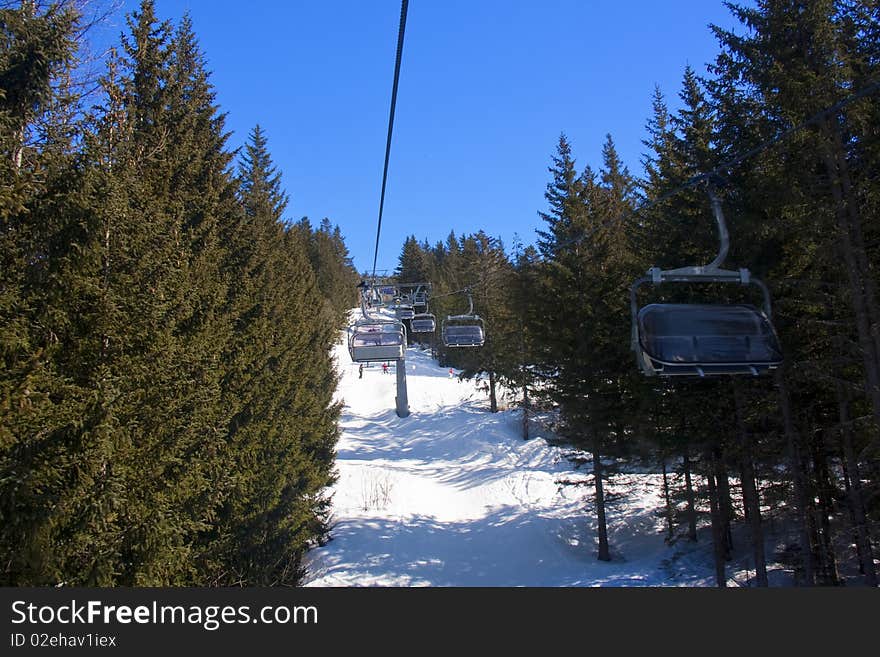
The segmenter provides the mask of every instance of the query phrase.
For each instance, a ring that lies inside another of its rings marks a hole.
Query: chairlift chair
[[[410,325],[412,333],[434,333],[436,329],[436,320],[434,315],[430,313],[420,313],[414,315],[411,321]]]
[[[412,305],[402,302],[397,305],[395,309],[395,315],[397,319],[402,320],[406,320],[413,319],[415,313]]]
[[[356,321],[348,330],[348,349],[353,362],[364,363],[393,360],[405,357],[406,345],[406,334],[405,327],[401,322],[389,319],[367,318]]]
[[[729,237],[719,200],[710,183],[708,191],[719,231],[721,244],[717,257],[710,265],[689,267],[665,271],[655,267],[648,270],[648,275],[635,281],[631,288],[632,344],[640,367],[647,376],[696,376],[752,374],[758,375],[778,367],[783,360],[780,344],[772,323],[769,291],[764,283],[752,277],[747,269],[733,271],[720,269],[729,249]],[[639,310],[636,295],[639,286],[649,282],[655,285],[668,282],[701,283],[711,282],[756,285],[763,293],[763,305],[761,309],[749,304],[650,303]]]
[[[422,308],[421,312],[416,313],[412,318],[410,324],[411,331],[415,334],[423,334],[434,333],[436,329],[436,319],[434,315],[428,312],[427,301],[427,294],[422,289],[420,285],[413,294],[413,304],[414,308]]]
[[[485,341],[484,324],[483,319],[473,313],[473,304],[471,294],[467,291],[470,309],[466,314],[447,316],[442,324],[441,331],[442,340],[446,347],[482,347]]]
[[[364,363],[386,361],[404,358],[407,344],[405,325],[401,321],[394,319],[369,316],[363,296],[361,306],[363,316],[348,327],[348,350],[353,362]]]

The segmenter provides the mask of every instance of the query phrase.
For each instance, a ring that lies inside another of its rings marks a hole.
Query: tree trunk
[[[855,533],[855,538],[860,564],[860,571],[863,575],[867,586],[878,587],[878,579],[873,559],[873,553],[864,505],[859,467],[852,440],[852,430],[850,422],[849,401],[848,395],[844,385],[839,380],[836,385],[839,408],[842,447],[847,483],[847,492]]]
[[[713,463],[716,480],[717,496],[719,504],[722,532],[725,559],[730,560],[732,556],[733,545],[731,525],[734,515],[730,492],[730,488],[727,470],[723,460],[721,448],[717,445],[713,449]]]
[[[529,409],[530,402],[528,392],[528,385],[523,382],[523,416],[522,435],[524,441],[529,439]]]
[[[490,412],[495,413],[498,411],[497,399],[496,394],[496,384],[495,379],[494,372],[490,371],[489,374],[490,402]]]
[[[20,172],[23,162],[23,158],[25,134],[25,130],[23,126],[22,128],[15,131],[16,143],[15,147],[13,149],[11,158],[13,167],[16,173]]]
[[[669,490],[669,486],[667,473],[666,460],[665,455],[661,459],[663,490],[664,500],[665,500],[667,532],[666,542],[671,543],[673,536],[673,520],[674,513]]]
[[[847,507],[849,511],[849,516],[852,529],[852,542],[855,547],[858,564],[858,571],[860,575],[865,575],[865,561],[858,533],[856,529],[857,525],[856,516],[852,499],[852,485],[845,455],[842,451],[839,456],[842,470],[842,478],[844,486],[844,493],[847,500]]]
[[[769,586],[767,574],[763,532],[761,522],[760,501],[754,469],[753,456],[752,437],[746,426],[741,392],[735,383],[733,387],[737,425],[742,448],[742,487],[747,520],[750,526],[756,575],[756,586],[765,587]]]
[[[711,522],[713,541],[713,550],[716,580],[716,585],[722,588],[726,587],[725,558],[725,549],[722,522],[722,516],[717,493],[717,489],[713,471],[706,474],[707,479],[710,507]]]
[[[683,468],[685,477],[687,506],[688,528],[688,539],[693,542],[697,542],[697,530],[695,500],[695,495],[692,483],[691,468],[688,445],[686,443],[684,447],[683,456]]]
[[[593,433],[593,472],[595,488],[595,496],[597,516],[598,554],[598,559],[602,561],[610,561],[610,553],[607,534],[607,530],[604,493],[602,477],[602,465],[599,450],[599,440],[595,430]]]
[[[813,459],[819,504],[817,509],[820,543],[820,551],[822,564],[823,578],[827,585],[839,585],[839,576],[834,548],[830,516],[834,509],[833,492],[833,485],[830,479],[830,472],[828,468],[826,446],[823,436],[824,430],[814,432],[815,437],[813,442],[814,450],[814,455]]]
[[[812,553],[812,546],[810,526],[808,518],[806,483],[802,466],[801,443],[799,434],[795,425],[791,407],[791,400],[783,369],[777,371],[776,382],[779,393],[780,408],[782,413],[792,479],[794,491],[794,499],[797,517],[800,530],[801,552],[803,556],[803,563],[805,582],[807,586],[815,585],[815,566]]]
[[[880,366],[878,366],[877,343],[874,338],[870,312],[876,305],[876,299],[870,299],[868,292],[873,290],[873,285],[869,283],[870,273],[859,266],[864,257],[857,253],[853,235],[854,229],[852,220],[854,209],[848,207],[850,199],[845,198],[841,180],[848,178],[844,157],[836,157],[829,144],[823,155],[825,166],[831,182],[831,190],[835,205],[835,213],[845,269],[848,277],[851,301],[854,313],[859,345],[865,370],[866,388],[871,404],[875,424],[880,428]],[[827,132],[833,135],[836,130],[827,127]]]
[[[874,345],[874,352],[878,369],[880,369],[880,311],[875,281],[865,245],[860,212],[861,204],[854,194],[847,161],[842,143],[842,139],[839,127],[833,127],[832,131],[833,151],[838,165],[837,169],[843,198],[845,200],[847,213],[851,230],[853,250],[863,278],[863,288]]]

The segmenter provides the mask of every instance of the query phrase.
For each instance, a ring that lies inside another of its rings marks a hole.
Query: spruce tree
[[[230,288],[229,302],[235,329],[226,357],[223,402],[231,411],[226,433],[231,457],[227,464],[232,485],[224,500],[212,559],[217,584],[296,584],[302,575],[301,559],[306,549],[323,534],[326,503],[322,491],[331,483],[338,410],[331,401],[336,382],[329,350],[335,334],[335,317],[326,307],[298,230],[285,231],[281,216],[287,202],[261,129],[252,132],[239,167],[239,195],[242,211],[229,234],[228,276],[241,284]]]

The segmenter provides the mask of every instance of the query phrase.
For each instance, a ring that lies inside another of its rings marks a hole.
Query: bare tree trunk
[[[608,541],[603,482],[602,478],[603,470],[599,450],[599,441],[597,433],[593,430],[593,474],[594,478],[597,519],[598,551],[598,559],[602,561],[610,561],[610,553]]]
[[[522,434],[523,440],[529,440],[529,417],[530,403],[528,391],[528,386],[524,381],[523,386],[523,417]]]
[[[671,543],[673,536],[673,520],[674,512],[671,500],[667,473],[666,460],[665,455],[661,459],[663,491],[666,513],[665,511],[667,530],[666,542]]]
[[[490,412],[495,413],[498,411],[497,399],[496,394],[496,385],[494,372],[490,370],[489,375],[490,403]]]
[[[791,472],[794,490],[794,499],[800,533],[804,572],[806,585],[811,586],[815,584],[815,566],[812,553],[812,545],[810,527],[808,519],[807,497],[806,484],[802,464],[800,436],[795,425],[791,407],[791,400],[783,369],[777,371],[776,382],[779,393],[779,399],[789,455],[789,465]]]
[[[769,584],[767,575],[763,533],[761,521],[760,502],[753,462],[752,436],[748,431],[745,420],[741,392],[735,383],[733,387],[737,425],[742,447],[742,487],[747,520],[750,526],[756,575],[756,583],[758,587],[767,587]]]
[[[749,443],[743,456],[743,476],[745,497],[744,502],[749,511],[749,524],[753,546],[753,553],[755,561],[756,579],[757,587],[769,587],[766,565],[766,558],[760,506],[760,497],[754,470],[752,450]]]
[[[724,540],[724,556],[729,561],[732,557],[733,545],[731,525],[734,515],[730,494],[730,488],[726,466],[723,460],[721,448],[716,445],[713,449],[713,463],[716,480],[717,495],[719,504],[720,516],[722,523],[722,536]]]
[[[710,471],[707,475],[708,490],[710,506],[714,561],[716,578],[716,585],[721,588],[726,587],[725,558],[725,540],[723,535],[722,516],[719,503],[714,473]]]
[[[878,346],[872,331],[871,310],[876,310],[876,298],[872,298],[873,284],[870,280],[870,272],[860,267],[860,261],[867,262],[866,256],[857,253],[854,234],[858,229],[852,224],[859,223],[851,198],[845,198],[842,180],[846,180],[849,186],[848,173],[844,157],[833,151],[829,144],[823,155],[827,172],[831,181],[831,190],[834,201],[841,247],[845,269],[848,277],[851,301],[854,313],[859,345],[865,370],[866,388],[871,404],[875,424],[880,428],[880,366],[878,366]],[[835,129],[828,127],[827,134],[834,142]]]
[[[813,460],[818,497],[818,504],[816,508],[819,543],[822,578],[825,584],[833,586],[839,584],[839,576],[833,544],[830,514],[833,510],[833,502],[832,485],[828,468],[825,444],[823,437],[824,430],[818,430],[814,432],[813,449]]]
[[[873,337],[875,358],[880,370],[880,325],[880,309],[875,280],[872,274],[863,234],[860,212],[861,204],[855,196],[839,128],[834,126],[831,131],[833,139],[833,148],[838,167],[839,179],[843,198],[846,203],[846,208],[852,235],[853,250],[863,278],[863,287],[866,305],[868,312],[871,333]]]
[[[15,131],[16,135],[16,144],[12,152],[12,164],[15,171],[18,172],[21,170],[23,159],[25,132],[23,127]]]
[[[836,385],[838,401],[841,431],[841,438],[847,484],[847,493],[855,534],[855,538],[860,564],[860,571],[863,575],[867,586],[878,587],[878,579],[873,559],[873,551],[868,530],[858,462],[852,442],[852,430],[850,422],[849,399],[845,386],[838,380]]]
[[[685,477],[688,525],[688,539],[693,542],[697,542],[696,510],[695,505],[695,495],[692,482],[690,457],[687,443],[685,443],[683,454],[683,468]]]
[[[840,458],[842,473],[842,477],[852,531],[852,542],[855,547],[859,574],[865,576],[865,561],[857,527],[856,515],[852,501],[852,487],[850,475],[845,455],[841,451]]]

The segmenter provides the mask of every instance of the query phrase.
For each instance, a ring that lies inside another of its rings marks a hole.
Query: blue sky
[[[394,269],[404,238],[410,234],[433,243],[454,231],[459,235],[481,229],[511,245],[516,234],[525,243],[533,243],[549,177],[547,168],[561,132],[569,136],[579,169],[588,163],[599,168],[605,135],[610,132],[629,171],[640,176],[644,139],[654,85],[659,85],[675,110],[682,73],[688,63],[702,74],[719,49],[707,25],[737,26],[720,0],[634,0],[614,2],[592,0],[410,0],[377,269]],[[358,270],[372,267],[400,6],[399,0],[339,0],[333,3],[298,0],[155,0],[159,17],[175,21],[189,11],[232,135],[230,148],[241,147],[255,123],[263,127],[290,201],[286,217],[296,221],[306,215],[315,224],[325,217],[340,226]],[[125,0],[111,30],[117,33],[124,27],[123,13],[138,7],[136,0]]]

